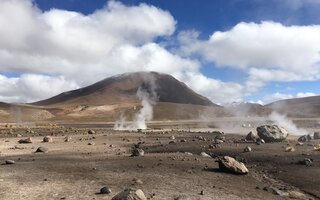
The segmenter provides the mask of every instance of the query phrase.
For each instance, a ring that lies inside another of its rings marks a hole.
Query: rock
[[[257,127],[257,132],[258,136],[266,142],[268,143],[275,142],[280,142],[286,139],[288,135],[288,131],[283,128],[276,125],[265,125]]]
[[[320,132],[314,132],[313,139],[315,140],[320,139]]]
[[[298,191],[288,191],[289,197],[292,199],[299,199],[304,200],[309,199],[306,195]]]
[[[171,137],[170,135],[170,140],[175,140],[175,136],[173,134]]]
[[[312,140],[312,137],[309,135],[304,135],[298,138],[299,143],[300,142],[308,142]]]
[[[203,157],[207,158],[211,158],[211,156],[205,152],[201,152],[200,155]]]
[[[6,159],[5,164],[15,164],[15,161],[13,160],[7,160]]]
[[[185,152],[185,155],[189,156],[193,156],[194,155],[190,152]]]
[[[288,152],[294,152],[295,150],[295,148],[291,146],[287,147],[286,147],[285,151]]]
[[[132,151],[132,155],[130,156],[144,156],[144,150],[139,148],[134,148]]]
[[[256,141],[256,140],[258,137],[256,134],[251,131],[251,132],[248,133],[245,139],[248,141]]]
[[[261,138],[257,138],[256,141],[257,146],[258,145],[265,144],[265,141],[262,139]]]
[[[16,137],[22,137],[22,135],[21,134],[17,134]]]
[[[20,139],[18,142],[18,143],[23,144],[28,143],[32,143],[32,139],[29,137],[25,139]]]
[[[64,139],[65,142],[70,142],[72,138],[70,137],[72,136],[66,136]]]
[[[297,146],[303,146],[305,144],[301,142],[297,142],[296,145]]]
[[[100,194],[110,194],[111,193],[111,189],[108,187],[102,187],[100,190]]]
[[[53,138],[49,136],[45,136],[43,139],[43,142],[53,142]]]
[[[89,131],[88,129],[88,134],[95,134],[95,131],[90,129]]]
[[[139,179],[134,178],[133,180],[133,184],[143,184],[143,181]]]
[[[126,189],[119,193],[111,199],[114,200],[147,200],[147,199],[144,194],[142,190],[140,189],[134,189],[128,188],[130,189]]]
[[[169,144],[175,144],[177,142],[175,141],[170,141]]]
[[[224,142],[225,142],[225,136],[223,135],[217,135],[215,138],[215,140],[220,140]]]
[[[304,158],[304,160],[298,161],[298,164],[302,165],[311,166],[313,162],[313,160],[309,158]]]
[[[185,139],[181,139],[180,142],[183,142],[181,143],[186,142],[188,141]]]
[[[224,157],[219,159],[218,161],[220,170],[221,170],[237,174],[247,174],[249,171],[246,167],[242,162],[239,162],[233,158],[228,156],[224,156]]]
[[[188,196],[184,195],[180,195],[177,197],[173,199],[176,200],[190,200],[190,198]]]
[[[251,152],[252,150],[250,146],[246,146],[244,150],[244,152]]]
[[[48,148],[44,147],[38,147],[36,151],[34,152],[37,153],[47,153],[49,151]]]
[[[268,187],[265,187],[262,189],[273,194],[281,196],[286,196],[286,193],[276,188],[271,186],[266,186]]]
[[[95,143],[91,141],[91,142],[88,143],[88,145],[95,145]]]

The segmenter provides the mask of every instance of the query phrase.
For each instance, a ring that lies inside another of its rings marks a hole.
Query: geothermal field
[[[1,155],[0,178],[0,199],[138,199],[175,199],[179,200],[194,199],[204,200],[223,199],[320,199],[319,187],[320,179],[320,135],[316,132],[320,127],[313,120],[295,119],[295,123],[306,126],[297,127],[287,118],[284,125],[289,129],[306,133],[304,136],[289,134],[285,130],[262,118],[248,119],[244,121],[240,118],[220,118],[209,122],[203,123],[195,121],[156,122],[145,124],[147,129],[125,130],[125,126],[119,129],[119,124],[87,124],[3,124],[1,128],[0,151]],[[127,127],[133,128],[133,122],[127,122]],[[221,128],[211,128],[218,123]],[[271,126],[261,126],[267,124]]]

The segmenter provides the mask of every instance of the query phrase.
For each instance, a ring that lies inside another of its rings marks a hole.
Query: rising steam
[[[127,121],[125,116],[121,115],[119,120],[116,121],[114,127],[115,130],[131,130],[144,129],[148,128],[146,122],[152,120],[153,118],[153,108],[156,103],[157,97],[157,95],[155,91],[156,87],[155,81],[153,76],[146,78],[144,76],[144,86],[140,86],[137,91],[136,95],[141,102],[142,107],[139,111],[139,112],[135,114],[133,121],[129,122]]]
[[[292,120],[288,119],[285,115],[282,115],[276,112],[272,112],[269,116],[269,119],[275,123],[281,126],[287,130],[289,131],[289,133],[297,135],[305,135],[309,133],[304,129],[300,128],[299,128],[294,124]]]

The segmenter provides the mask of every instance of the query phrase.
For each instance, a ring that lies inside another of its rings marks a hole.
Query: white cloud
[[[34,74],[24,74],[18,78],[8,78],[0,74],[0,98],[2,101],[15,102],[20,102],[31,101],[35,99],[41,99],[49,97],[58,94],[62,91],[70,90],[78,88],[77,82],[67,80],[61,76],[56,77]]]
[[[216,32],[212,34],[208,40],[198,40],[198,33],[193,31],[181,33],[179,37],[182,44],[181,50],[184,55],[200,55],[205,61],[214,63],[219,67],[228,67],[241,69],[249,75],[245,85],[247,95],[258,90],[267,83],[273,81],[286,82],[293,81],[320,80],[320,25],[298,26],[285,26],[279,23],[271,22],[263,22],[259,24],[241,22],[226,32]]]
[[[170,13],[153,6],[142,4],[135,6],[128,6],[116,1],[109,1],[105,7],[88,15],[70,11],[54,9],[44,12],[40,10],[29,0],[22,1],[18,0],[2,0],[0,4],[0,72],[14,72],[21,73],[21,77],[13,78],[2,76],[0,83],[0,101],[31,101],[43,99],[67,90],[72,89],[90,84],[112,75],[128,72],[141,71],[157,71],[173,75],[181,80],[186,81],[189,86],[202,94],[210,97],[214,101],[225,101],[224,94],[232,95],[239,85],[231,83],[226,83],[206,77],[199,72],[200,63],[196,60],[186,58],[170,52],[160,45],[154,42],[156,38],[172,35],[175,30],[176,22]],[[234,98],[241,98],[241,95],[237,93]],[[47,92],[46,88],[51,88]],[[220,91],[221,86],[224,90]]]
[[[280,100],[296,98],[301,98],[305,97],[316,96],[316,94],[311,92],[301,92],[294,94],[290,94],[280,93],[279,92],[269,95],[265,96],[264,98],[264,102],[268,102],[268,103]]]

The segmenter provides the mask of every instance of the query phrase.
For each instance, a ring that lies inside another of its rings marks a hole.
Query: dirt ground
[[[209,148],[216,133],[179,131],[164,131],[158,130],[145,133],[115,131],[103,128],[95,129],[96,134],[87,134],[87,128],[71,128],[52,127],[48,128],[35,128],[33,132],[26,133],[26,129],[13,129],[9,132],[3,129],[0,138],[0,199],[16,200],[25,199],[110,199],[125,188],[141,188],[149,199],[169,200],[183,194],[194,200],[235,199],[293,199],[293,191],[300,194],[300,199],[320,199],[320,151],[314,151],[314,145],[320,144],[320,140],[314,140],[301,146],[296,146],[296,137],[291,137],[287,141],[280,143],[258,145],[253,143],[234,143],[245,136],[226,132],[226,142],[215,148]],[[229,155],[243,161],[249,169],[249,175],[235,175],[220,171],[215,157]],[[131,157],[131,147],[138,142],[142,143],[141,148],[145,150],[145,155],[141,157]],[[264,186],[273,186],[292,195],[282,197],[278,196],[263,190]],[[296,163],[305,158],[313,159],[313,165],[308,167]],[[98,194],[100,189],[105,186],[111,187],[112,193],[107,195]],[[19,144],[17,140],[32,136],[33,144]],[[53,142],[43,144],[42,140],[44,135],[52,135]],[[49,153],[34,153],[40,145],[49,149]],[[296,152],[285,152],[285,147],[290,145],[296,148]],[[206,158],[199,155],[203,151],[210,154],[213,158]],[[16,164],[8,165],[2,164],[9,159],[14,160]],[[244,153],[243,149],[247,146],[252,147],[252,152]],[[169,144],[171,135],[174,135],[176,143]],[[64,142],[65,136],[72,136],[71,142]],[[207,141],[199,140],[199,136],[205,137]],[[138,183],[133,179],[140,179],[143,183]],[[94,141],[94,145],[87,144]],[[22,135],[17,137],[17,133]]]

